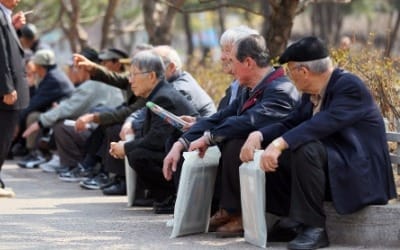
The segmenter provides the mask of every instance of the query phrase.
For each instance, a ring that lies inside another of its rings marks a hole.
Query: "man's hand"
[[[205,136],[203,136],[198,139],[190,143],[189,151],[193,151],[198,150],[199,152],[199,157],[202,158],[204,157],[205,153],[209,146],[207,142],[207,140]]]
[[[275,172],[278,167],[278,159],[282,152],[284,150],[289,147],[285,140],[281,137],[279,137],[269,144],[262,154],[261,157],[260,168],[266,172]]]
[[[87,130],[88,124],[93,121],[94,115],[92,114],[85,114],[81,116],[76,120],[75,126],[75,130],[78,132],[83,132],[83,131]]]
[[[186,122],[187,122],[187,125],[183,125],[185,126],[181,129],[184,131],[186,131],[190,129],[196,121],[196,117],[184,115],[179,117],[180,118]]]
[[[111,142],[110,145],[110,149],[109,151],[110,155],[117,159],[124,159],[125,155],[125,152],[124,147],[125,141],[121,141],[117,142]]]
[[[82,55],[78,54],[73,54],[74,65],[75,65],[80,68],[81,68],[90,73],[97,65],[97,64],[91,61]]]
[[[15,90],[8,94],[5,94],[3,97],[3,102],[8,105],[12,105],[17,101],[18,97],[17,93]]]
[[[172,179],[172,173],[176,171],[178,162],[179,162],[181,156],[181,152],[184,150],[184,146],[178,141],[176,142],[175,142],[173,146],[163,161],[163,174],[165,179],[169,181]]]
[[[132,124],[129,120],[125,122],[121,128],[119,135],[121,139],[121,140],[125,141],[127,137],[127,135],[134,135],[134,132],[132,128]]]
[[[27,129],[26,129],[22,135],[23,138],[26,138],[34,132],[38,131],[40,128],[39,123],[37,122],[32,123]]]
[[[253,131],[255,132],[250,133],[246,141],[243,145],[241,149],[240,156],[241,161],[244,162],[252,161],[254,157],[254,154],[255,150],[260,149],[261,149],[261,140],[262,136],[261,132],[257,131]]]
[[[12,16],[12,23],[15,29],[20,29],[26,24],[26,20],[25,15],[22,11],[20,11],[18,12]]]

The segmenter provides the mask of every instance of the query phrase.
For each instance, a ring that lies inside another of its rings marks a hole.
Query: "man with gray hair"
[[[279,59],[280,64],[287,63],[288,73],[295,83],[297,88],[303,93],[301,103],[291,115],[284,120],[262,128],[250,134],[240,153],[241,160],[245,162],[253,159],[254,149],[266,148],[261,157],[260,168],[266,172],[266,211],[282,216],[288,216],[292,226],[287,227],[288,223],[277,223],[270,233],[281,237],[286,234],[286,241],[293,239],[288,245],[288,249],[315,249],[328,246],[329,242],[325,227],[326,218],[323,207],[323,200],[331,200],[339,215],[352,213],[370,204],[383,205],[396,196],[396,192],[386,138],[383,118],[369,90],[360,78],[339,68],[334,68],[325,44],[317,37],[306,37],[294,43],[286,49]]]
[[[123,141],[116,142],[112,142],[110,148],[110,154],[116,158],[123,158],[126,154],[131,167],[135,169],[138,176],[143,182],[146,187],[153,193],[155,201],[161,202],[174,193],[174,186],[163,178],[162,173],[162,161],[166,153],[166,147],[165,143],[170,136],[175,136],[181,134],[177,129],[165,122],[162,118],[150,111],[146,113],[143,128],[143,136],[132,141],[127,142]],[[135,95],[143,98],[156,104],[177,115],[198,115],[197,111],[189,101],[175,89],[172,85],[165,81],[165,67],[161,57],[151,51],[142,51],[135,55],[132,61],[130,72],[130,78],[131,88]]]

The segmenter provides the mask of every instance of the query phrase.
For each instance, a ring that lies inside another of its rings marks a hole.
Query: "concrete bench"
[[[400,202],[398,201],[392,200],[389,204],[384,206],[374,205],[369,206],[355,213],[348,215],[338,215],[332,204],[327,202],[325,205],[325,210],[327,217],[327,231],[332,244],[358,245],[384,247],[395,247],[400,248]],[[388,142],[396,143],[397,148],[391,153],[391,161],[397,173],[400,174],[400,133],[394,132],[387,132],[387,138]]]

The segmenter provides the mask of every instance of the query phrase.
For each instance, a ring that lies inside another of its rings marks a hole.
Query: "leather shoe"
[[[231,220],[232,219],[232,215],[231,215],[224,209],[220,208],[210,219],[209,225],[208,232],[214,232],[218,229],[217,228],[225,224]]]
[[[153,207],[154,213],[159,214],[172,214],[174,213],[174,209],[176,197],[175,195],[172,195],[168,197],[163,201],[161,202],[154,202]]]
[[[127,191],[126,189],[126,185],[125,181],[119,180],[121,181],[116,182],[112,185],[102,189],[103,194],[108,195],[126,195]]]
[[[288,242],[294,239],[302,230],[303,226],[302,224],[289,219],[290,218],[284,218],[279,220],[273,225],[271,229],[268,233],[268,237],[267,238],[268,242]]]
[[[288,249],[296,250],[315,249],[316,249],[329,246],[329,243],[327,234],[325,228],[306,226],[308,227],[304,227],[304,230],[293,240],[288,243]]]
[[[241,215],[234,215],[236,216],[232,216],[230,220],[225,224],[217,228],[216,232],[218,233],[215,235],[219,238],[236,237],[243,237],[244,231],[243,226],[242,219]]]

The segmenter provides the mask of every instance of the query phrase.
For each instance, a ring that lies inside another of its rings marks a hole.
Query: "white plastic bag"
[[[245,241],[257,246],[264,248],[266,248],[267,240],[267,226],[265,212],[266,208],[265,199],[266,201],[265,186],[265,173],[260,168],[260,157],[263,150],[256,150],[253,161],[242,164],[239,169],[240,178],[241,196],[242,215],[243,221]]]
[[[183,152],[184,161],[182,169],[174,212],[173,229],[170,237],[173,238],[184,235],[206,232],[209,224],[211,204],[219,160],[221,154],[217,146],[213,146],[208,148],[203,158],[200,158],[197,151],[187,152]]]
[[[127,205],[128,207],[132,207],[135,199],[136,185],[137,176],[136,172],[130,165],[128,161],[128,159],[125,155],[125,176],[127,192]],[[126,136],[126,141],[129,141],[134,140],[135,136],[133,134],[129,134],[127,135]]]
[[[137,176],[136,172],[129,164],[127,157],[125,157],[125,176],[127,192],[127,205],[128,207],[132,207],[135,199],[136,186],[136,182]]]

